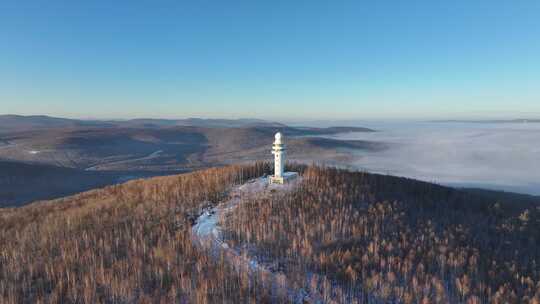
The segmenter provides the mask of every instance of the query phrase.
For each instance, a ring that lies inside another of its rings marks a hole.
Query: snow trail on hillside
[[[233,188],[230,193],[228,200],[214,207],[206,209],[197,219],[192,228],[192,238],[195,245],[206,250],[216,259],[223,257],[240,273],[247,273],[250,279],[250,283],[254,282],[256,278],[262,279],[264,285],[270,288],[272,297],[286,296],[291,303],[349,303],[355,301],[362,303],[378,304],[387,302],[372,295],[368,295],[358,289],[349,289],[323,275],[314,273],[306,269],[302,283],[295,283],[282,272],[273,270],[271,266],[274,261],[258,261],[256,255],[247,254],[241,248],[248,244],[243,244],[235,248],[228,245],[224,240],[221,224],[221,219],[238,208],[241,204],[252,198],[270,194],[275,191],[279,195],[285,195],[296,189],[302,182],[302,176],[284,185],[269,184],[267,177],[251,180],[244,184]],[[322,295],[320,287],[325,284],[330,286],[330,297]]]
[[[227,201],[203,212],[198,218],[195,225],[192,228],[192,234],[195,244],[209,251],[211,255],[217,258],[223,255],[230,264],[239,272],[247,272],[252,280],[257,276],[264,279],[271,287],[273,297],[284,293],[290,301],[296,303],[320,303],[325,302],[320,299],[308,294],[307,290],[301,289],[297,290],[290,287],[284,274],[277,272],[272,272],[253,258],[241,254],[240,250],[231,247],[223,240],[222,231],[222,227],[220,227],[220,219],[228,214],[238,208],[242,201],[241,197],[252,197],[255,195],[261,195],[267,191],[276,190],[282,192],[289,192],[296,188],[301,181],[301,177],[285,185],[268,184],[268,178],[264,177],[253,180],[251,180],[244,184],[233,188]]]

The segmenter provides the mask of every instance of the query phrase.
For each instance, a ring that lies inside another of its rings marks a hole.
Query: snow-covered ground
[[[263,196],[271,193],[284,195],[297,188],[302,181],[302,176],[298,178],[285,185],[269,184],[268,178],[260,178],[251,180],[244,184],[233,188],[229,195],[229,199],[215,207],[207,209],[197,219],[195,224],[192,228],[192,238],[195,245],[207,250],[215,258],[223,257],[239,272],[248,274],[251,279],[259,278],[270,287],[274,296],[281,295],[286,295],[291,303],[325,303],[333,301],[339,303],[349,303],[356,299],[362,299],[367,302],[377,304],[385,302],[373,296],[367,296],[359,289],[349,289],[329,279],[325,276],[313,273],[306,269],[303,283],[297,284],[292,283],[285,273],[278,271],[273,267],[275,261],[258,261],[256,254],[246,254],[243,249],[250,248],[253,244],[243,244],[235,248],[226,243],[223,236],[221,224],[223,218],[240,206],[251,198]],[[326,291],[326,295],[331,294],[330,298],[324,298],[321,292],[322,285],[330,286],[330,292]]]
[[[223,240],[222,229],[220,225],[220,219],[237,209],[243,200],[241,198],[247,198],[268,193],[272,190],[276,190],[285,193],[295,189],[301,181],[300,177],[284,185],[269,184],[267,177],[252,180],[240,186],[233,188],[227,201],[211,209],[207,210],[200,215],[192,229],[193,240],[197,246],[200,246],[207,250],[215,257],[219,257],[223,255],[233,267],[242,272],[245,271],[253,278],[257,276],[272,286],[271,290],[275,291],[276,295],[281,294],[285,294],[292,302],[299,303],[321,303],[322,301],[310,295],[303,289],[297,290],[290,287],[284,274],[279,272],[274,272],[270,270],[253,258],[241,254],[240,250],[231,247]]]
[[[200,215],[192,229],[194,235],[199,242],[204,242],[209,240],[218,242],[222,242],[221,228],[218,224],[220,218],[231,212],[239,206],[242,197],[250,197],[256,195],[260,195],[271,190],[277,190],[285,192],[293,190],[301,181],[301,177],[298,178],[285,185],[269,184],[268,179],[269,178],[264,177],[252,180],[240,186],[235,187],[231,192],[227,201],[209,210],[207,210]]]

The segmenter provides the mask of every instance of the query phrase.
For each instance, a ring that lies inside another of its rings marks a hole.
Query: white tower
[[[274,177],[283,177],[284,172],[285,156],[286,149],[285,145],[282,141],[282,134],[279,132],[275,134],[275,139],[272,148],[272,153],[274,156]]]
[[[274,175],[270,177],[270,183],[275,184],[283,184],[287,181],[295,178],[298,174],[295,172],[285,172],[284,170],[286,159],[286,146],[285,146],[282,134],[279,132],[275,134],[275,138],[274,142],[272,146],[272,153],[274,156]]]

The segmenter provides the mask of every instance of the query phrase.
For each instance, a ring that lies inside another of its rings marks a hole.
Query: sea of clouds
[[[340,134],[334,137],[342,139],[357,139],[384,142],[389,144],[389,149],[381,152],[356,152],[356,159],[351,163],[352,167],[373,172],[402,176],[459,187],[477,187],[540,195],[540,123],[468,123],[446,122],[410,122],[406,123],[365,123],[361,124],[379,131],[374,133],[352,133]]]

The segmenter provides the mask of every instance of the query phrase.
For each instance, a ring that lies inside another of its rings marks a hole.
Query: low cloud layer
[[[355,168],[365,169],[369,171],[409,177],[437,183],[456,186],[479,187],[540,195],[540,124],[492,124],[470,123],[403,123],[399,124],[380,124],[368,126],[382,131],[374,133],[354,133],[341,135],[337,138],[382,141],[390,144],[390,149],[380,152],[357,154],[358,158],[352,164]]]

